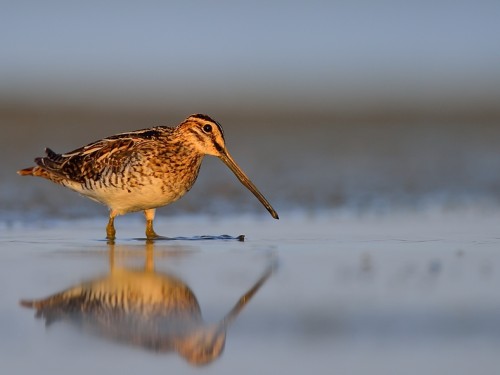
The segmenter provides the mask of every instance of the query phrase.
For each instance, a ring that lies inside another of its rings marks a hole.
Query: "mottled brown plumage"
[[[35,159],[36,166],[17,171],[21,175],[29,175],[42,177],[69,188],[109,207],[110,213],[107,229],[107,238],[115,239],[114,216],[143,210],[147,219],[146,232],[147,239],[158,237],[153,228],[155,209],[175,201],[189,191],[196,180],[203,157],[208,154],[219,157],[235,174],[238,178],[261,202],[276,220],[279,216],[269,203],[237,165],[227,151],[222,128],[218,123],[206,115],[199,114],[190,116],[175,128],[160,126],[111,136],[64,154],[59,154],[47,148],[45,157],[39,157]]]

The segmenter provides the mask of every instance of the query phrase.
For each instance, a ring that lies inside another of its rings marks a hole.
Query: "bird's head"
[[[178,130],[184,134],[184,139],[201,154],[206,155],[212,155],[217,157],[227,165],[240,181],[245,186],[253,193],[266,208],[275,219],[279,218],[276,212],[265,198],[236,163],[227,150],[222,127],[219,123],[208,116],[203,114],[195,114],[190,116],[179,125]]]
[[[211,325],[209,326],[202,326],[195,330],[175,344],[175,348],[179,354],[187,360],[191,364],[199,366],[206,365],[212,362],[221,356],[225,346],[226,337],[226,333],[223,326],[217,325]]]
[[[211,155],[219,157],[221,153],[225,151],[225,141],[222,127],[219,123],[208,116],[203,114],[194,114],[185,119],[179,126],[179,130],[184,134],[184,138],[201,154]]]

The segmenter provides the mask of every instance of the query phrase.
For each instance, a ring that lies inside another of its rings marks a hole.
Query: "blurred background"
[[[103,368],[122,374],[180,368],[185,362],[165,361],[163,356],[133,353],[124,347],[105,345],[54,327],[48,330],[27,311],[20,313],[19,298],[42,297],[107,271],[109,250],[101,240],[107,218],[106,208],[42,179],[17,176],[16,171],[30,166],[46,147],[64,153],[109,135],[159,125],[175,126],[191,113],[206,113],[223,124],[228,150],[281,215],[277,223],[217,158],[207,157],[192,191],[181,200],[158,211],[157,216],[169,216],[156,221],[156,231],[164,235],[246,234],[249,241],[187,241],[155,243],[157,272],[171,271],[195,290],[206,318],[222,316],[232,304],[257,278],[265,263],[276,256],[280,269],[248,307],[229,334],[224,360],[207,369],[215,373],[292,373],[377,373],[432,374],[491,374],[499,371],[500,322],[498,229],[500,205],[500,0],[342,1],[80,1],[41,1],[5,0],[0,2],[0,253],[0,331],[0,359],[15,373],[58,373],[63,367],[73,374],[101,373]],[[117,225],[120,248],[117,253],[124,264],[142,265],[145,244],[134,240],[144,227],[121,217]],[[126,217],[142,221],[141,213]]]
[[[3,1],[0,16],[0,123],[1,127],[0,214],[2,221],[52,216],[79,217],[105,213],[105,209],[45,181],[18,177],[14,171],[28,166],[48,146],[59,152],[68,151],[108,135],[157,125],[175,125],[191,113],[207,113],[223,124],[230,152],[279,212],[288,211],[315,213],[329,208],[342,212],[388,212],[436,207],[444,209],[473,205],[496,210],[500,202],[500,1],[360,1],[190,2],[142,1],[72,2]],[[220,214],[228,211],[266,213],[252,195],[244,189],[221,163],[208,157],[192,192],[161,213],[200,212]]]

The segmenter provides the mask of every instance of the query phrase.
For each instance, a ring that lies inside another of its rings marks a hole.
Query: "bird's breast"
[[[97,180],[86,180],[81,186],[80,193],[92,199],[102,203],[121,214],[164,206],[177,200],[190,190],[197,178],[202,159],[201,157],[184,158],[173,156],[168,158],[154,157],[135,163],[131,163],[119,169],[113,168],[103,168],[102,172]]]

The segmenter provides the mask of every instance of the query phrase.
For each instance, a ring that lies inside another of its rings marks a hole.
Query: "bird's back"
[[[189,150],[175,132],[174,128],[160,126],[111,136],[66,153],[60,154],[46,148],[46,156],[34,159],[37,166],[18,171],[22,175],[40,176],[67,187],[122,213],[147,209],[162,206],[178,199],[189,190],[197,177],[202,157],[199,153]]]
[[[87,179],[98,180],[104,171],[108,169],[113,173],[117,173],[134,159],[134,154],[141,153],[150,152],[159,147],[163,141],[168,143],[168,139],[171,134],[173,129],[168,127],[155,127],[131,132],[123,133],[104,138],[69,152],[61,154],[54,152],[50,148],[46,148],[46,156],[36,158],[35,162],[37,166],[45,171],[60,182],[60,178],[76,182],[84,183]],[[29,175],[30,168],[25,170]],[[35,169],[38,167],[34,167],[30,169]]]

